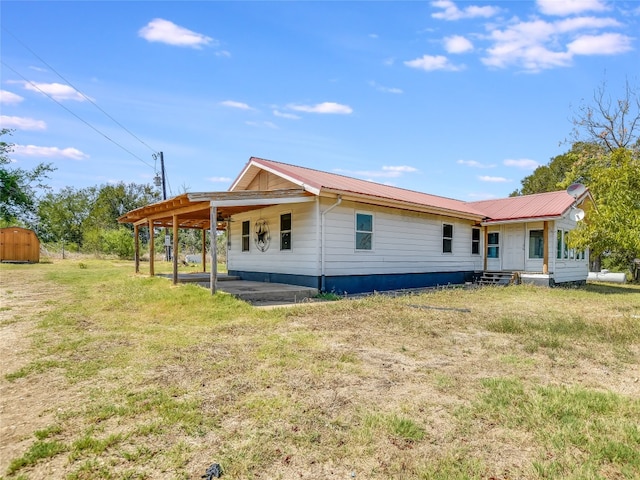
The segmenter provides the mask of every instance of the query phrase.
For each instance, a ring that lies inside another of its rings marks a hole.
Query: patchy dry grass
[[[213,461],[223,466],[225,478],[297,479],[301,478],[428,479],[639,478],[640,472],[640,288],[592,285],[582,289],[552,289],[520,287],[450,290],[394,298],[379,296],[262,311],[222,294],[187,285],[174,287],[164,279],[133,275],[130,263],[82,260],[36,265],[1,265],[0,328],[3,358],[0,399],[2,437],[0,473],[4,478],[117,479],[198,479]]]

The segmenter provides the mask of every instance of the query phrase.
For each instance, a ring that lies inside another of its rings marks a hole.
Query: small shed
[[[0,262],[17,263],[38,263],[40,259],[40,243],[34,231],[29,229],[18,227],[7,227],[0,229]]]

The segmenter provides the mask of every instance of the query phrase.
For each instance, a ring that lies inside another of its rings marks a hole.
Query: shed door
[[[525,251],[524,224],[516,224],[514,225],[505,225],[504,230],[503,261],[502,270],[524,270],[524,257]]]

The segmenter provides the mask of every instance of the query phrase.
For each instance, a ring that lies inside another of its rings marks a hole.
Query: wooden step
[[[518,277],[517,272],[505,271],[484,271],[478,282],[479,285],[484,285],[505,286],[518,283]]]

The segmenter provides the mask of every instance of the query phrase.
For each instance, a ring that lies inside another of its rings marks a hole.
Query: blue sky
[[[252,155],[463,200],[472,200],[508,196],[533,169],[569,149],[572,120],[581,105],[592,104],[595,90],[605,82],[612,99],[620,98],[626,81],[637,86],[640,80],[640,2],[595,0],[477,1],[438,0],[419,2],[303,2],[1,1],[1,126],[16,129],[9,140],[17,145],[11,156],[17,167],[30,168],[40,162],[50,162],[57,168],[49,182],[53,188],[94,186],[112,182],[151,183],[160,166],[153,153],[164,153],[169,196],[189,192],[226,190]]]

